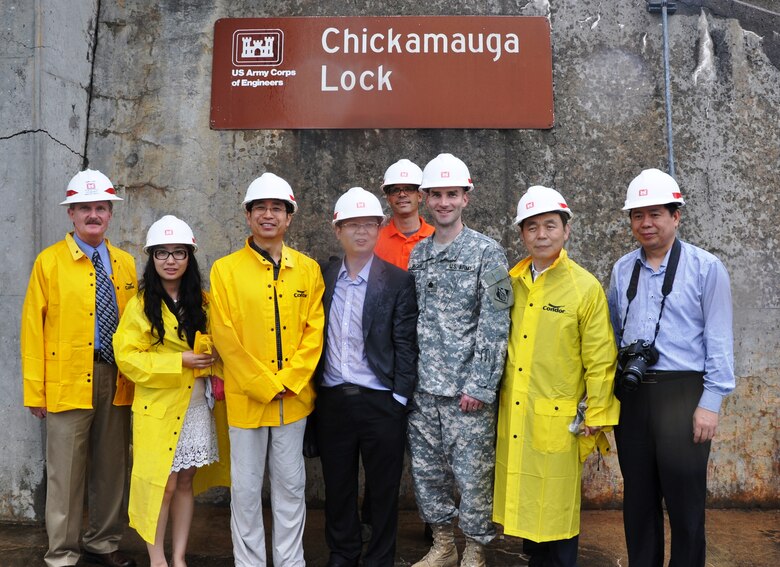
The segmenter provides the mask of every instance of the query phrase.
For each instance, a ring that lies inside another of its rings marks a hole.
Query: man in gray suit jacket
[[[318,442],[326,490],[326,540],[331,551],[328,567],[357,567],[362,549],[360,520],[358,513],[358,460],[362,458],[372,513],[372,535],[362,559],[362,565],[391,567],[394,563],[397,526],[397,507],[405,443],[407,406],[417,380],[416,297],[413,278],[406,272],[373,255],[383,214],[379,199],[358,187],[351,189],[337,201],[334,216],[335,233],[345,253],[343,260],[333,262],[324,269],[325,291],[323,301],[326,317],[325,346],[317,375],[318,397],[316,404]]]

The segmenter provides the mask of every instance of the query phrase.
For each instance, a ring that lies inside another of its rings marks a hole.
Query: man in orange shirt
[[[435,230],[419,214],[418,210],[422,197],[419,187],[422,182],[422,171],[417,165],[406,159],[401,159],[386,170],[382,187],[392,211],[392,219],[381,229],[375,251],[377,256],[405,270],[407,269],[410,254],[415,245],[421,240],[431,235]]]

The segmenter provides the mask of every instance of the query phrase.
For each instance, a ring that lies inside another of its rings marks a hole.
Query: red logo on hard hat
[[[334,212],[333,219],[336,220],[338,216],[338,212]]]
[[[173,230],[169,228],[170,229],[165,229],[164,234],[166,236],[171,236],[175,233],[174,232]]]
[[[110,194],[115,195],[116,193],[115,189],[112,187],[108,187],[110,188],[105,189],[105,192]]]
[[[648,194],[648,190],[646,189],[640,189],[638,193],[639,196],[647,196]]]
[[[564,209],[567,209],[568,207],[566,203],[559,203],[559,206]]]
[[[356,208],[365,208],[365,202],[357,202],[356,204]]]
[[[192,239],[192,243],[195,244],[196,242],[195,238],[193,237]]]
[[[672,196],[677,199],[683,198],[682,197],[681,193],[672,193]]]
[[[94,181],[90,181],[86,183],[86,189],[90,190],[94,190],[96,187],[96,185]]]
[[[74,190],[67,190],[66,193],[66,197],[69,197],[78,194],[78,192]]]
[[[533,201],[531,201],[526,204],[526,209],[529,209],[534,208],[535,205]]]
[[[290,200],[294,202],[295,200],[294,196],[291,193],[289,196]]]
[[[441,174],[441,178],[449,178],[450,176],[450,172],[448,171],[442,171]]]

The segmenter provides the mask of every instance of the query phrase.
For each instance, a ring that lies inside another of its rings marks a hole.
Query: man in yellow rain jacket
[[[530,254],[510,271],[515,299],[511,314],[511,326],[507,361],[500,394],[494,506],[494,520],[504,526],[504,533],[524,538],[524,550],[530,557],[529,566],[576,566],[580,515],[580,492],[582,463],[595,446],[607,449],[604,429],[617,423],[619,405],[613,394],[616,353],[605,295],[599,283],[591,274],[569,259],[563,247],[570,233],[568,222],[572,214],[562,196],[555,190],[535,185],[521,198],[515,223],[520,225],[521,237]],[[578,404],[586,396],[584,422],[575,430]]]
[[[288,567],[304,567],[302,540],[305,518],[305,473],[302,448],[306,418],[313,410],[315,395],[312,380],[323,347],[324,314],[321,299],[325,288],[319,266],[314,260],[284,245],[283,238],[297,206],[291,187],[286,181],[271,173],[265,173],[250,184],[244,201],[247,223],[252,233],[242,249],[215,262],[211,272],[211,323],[215,346],[223,360],[231,452],[231,527],[236,567],[264,567],[266,559],[261,495],[266,459],[270,470],[273,528],[273,564]]]
[[[75,231],[40,253],[33,267],[23,307],[21,326],[21,357],[25,404],[33,415],[46,421],[47,496],[45,516],[49,547],[44,559],[48,567],[76,565],[82,553],[89,562],[114,567],[128,567],[136,562],[117,550],[123,529],[125,485],[127,481],[130,407],[133,397],[133,385],[117,372],[111,341],[118,319],[129,299],[136,294],[137,283],[134,260],[131,255],[112,246],[105,237],[112,215],[113,201],[120,201],[110,180],[99,171],[85,170],[75,175],[68,185],[65,202]],[[87,478],[89,527],[79,542],[85,485]]]

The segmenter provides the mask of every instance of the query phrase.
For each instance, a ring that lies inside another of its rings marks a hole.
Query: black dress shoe
[[[327,564],[326,567],[358,567],[358,560],[349,560],[343,557],[335,556],[331,554],[331,555]]]
[[[96,565],[101,565],[107,567],[136,567],[136,561],[117,550],[106,554],[101,554],[85,551],[83,552],[82,559],[85,563]]]

